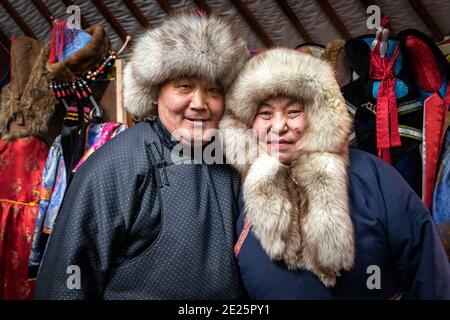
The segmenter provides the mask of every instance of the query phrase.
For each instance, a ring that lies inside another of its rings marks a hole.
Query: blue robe
[[[77,171],[66,193],[38,273],[35,298],[40,299],[110,299],[114,300],[131,299],[238,299],[244,294],[233,249],[235,225],[239,214],[238,205],[240,181],[238,174],[227,164],[216,164],[174,163],[172,151],[176,144],[160,121],[156,121],[138,123],[108,142],[88,158]]]
[[[444,243],[444,246],[447,252],[447,256],[450,258],[450,127],[448,127],[445,136],[443,144],[443,149],[440,167],[438,172],[436,184],[433,197],[432,212],[433,219],[437,226],[438,231]]]
[[[251,299],[395,299],[399,298],[410,299],[450,299],[450,267],[445,252],[430,215],[419,198],[392,166],[365,152],[357,150],[350,150],[349,181],[349,194],[351,206],[351,217],[354,225],[356,238],[355,264],[352,270],[343,273],[333,288],[327,289],[313,273],[303,270],[298,271],[288,270],[284,262],[271,262],[251,230],[241,248],[238,259],[242,279]],[[242,233],[244,213],[240,214],[237,225],[237,234]]]

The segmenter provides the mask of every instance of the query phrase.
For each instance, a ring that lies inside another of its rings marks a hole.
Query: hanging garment
[[[55,128],[60,128],[62,120],[56,112],[55,104],[50,87],[50,81],[51,77],[46,67],[46,63],[49,52],[49,45],[44,45],[36,40],[28,37],[19,37],[12,42],[11,51],[11,77],[10,81],[2,90],[2,98],[0,108],[0,134],[4,140],[9,141],[34,135],[43,138],[49,146],[53,141],[57,134],[54,133]]]
[[[397,54],[396,60],[392,60],[396,51],[400,45],[398,40],[388,40],[385,58],[394,62],[391,70],[395,78],[394,85],[392,79],[387,79],[392,87],[385,86],[384,90],[396,96],[396,110],[398,117],[398,130],[401,146],[391,146],[388,153],[386,148],[378,148],[377,143],[378,138],[377,125],[381,120],[377,122],[378,112],[377,100],[381,86],[381,80],[370,79],[370,46],[374,39],[374,35],[367,35],[348,40],[344,48],[353,68],[359,77],[342,87],[341,91],[348,104],[354,107],[354,125],[358,148],[378,156],[381,149],[383,157],[390,157],[391,163],[403,177],[417,194],[421,195],[422,176],[421,172],[422,168],[420,153],[420,145],[422,141],[422,121],[423,105],[410,82],[409,66],[402,49]],[[385,126],[390,126],[389,122],[392,118],[383,117]],[[393,100],[384,105],[385,110],[389,111],[389,106],[393,105]]]
[[[61,136],[58,136],[51,147],[42,176],[41,200],[39,204],[39,210],[36,221],[31,252],[29,262],[29,279],[35,279],[47,244],[48,239],[53,229],[54,223],[60,209],[63,198],[68,185],[66,169],[61,143]],[[85,161],[88,157],[105,143],[126,129],[125,125],[120,123],[107,122],[105,123],[92,123],[88,125],[85,142],[86,142],[84,155],[72,171],[73,174]]]
[[[33,295],[34,283],[28,280],[27,266],[31,247],[33,232],[37,214],[40,197],[41,178],[48,152],[48,148],[44,141],[36,137],[31,136],[8,142],[0,138],[0,262],[0,300],[9,299],[19,300],[26,299],[31,299]]]
[[[450,260],[450,126],[446,132],[443,147],[443,151],[439,170],[437,176],[437,180],[433,196],[432,211],[433,219],[437,226],[438,231],[440,235],[449,258]]]
[[[422,157],[422,199],[429,210],[431,210],[433,193],[435,184],[438,164],[443,139],[445,131],[445,121],[450,103],[450,88],[448,81],[450,74],[450,65],[445,59],[442,53],[437,46],[430,38],[418,31],[413,29],[409,29],[399,33],[399,38],[405,49],[408,53],[411,64],[411,71],[414,76],[414,83],[420,95],[423,106],[423,134]]]

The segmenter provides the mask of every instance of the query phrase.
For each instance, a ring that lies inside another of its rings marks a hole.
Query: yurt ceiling
[[[430,36],[436,41],[442,41],[450,32],[450,0],[379,0],[375,1],[363,0],[208,0],[155,0],[151,1],[135,0],[104,0],[79,1],[63,0],[0,0],[0,41],[6,48],[12,36],[28,35],[42,41],[49,41],[51,34],[51,26],[53,18],[67,19],[66,7],[74,4],[79,6],[82,18],[82,27],[86,27],[99,24],[105,28],[115,49],[121,48],[126,36],[136,37],[144,28],[154,26],[174,13],[199,7],[205,11],[215,13],[232,21],[241,35],[247,40],[249,49],[256,49],[275,45],[293,47],[305,42],[311,42],[323,44],[338,38],[349,38],[375,31],[367,29],[366,21],[370,15],[365,11],[367,7],[374,4],[379,6],[383,15],[391,16],[393,33],[409,28],[415,28]]]

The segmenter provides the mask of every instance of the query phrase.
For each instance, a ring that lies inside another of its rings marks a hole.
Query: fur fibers
[[[345,40],[341,39],[336,39],[327,44],[326,48],[322,54],[321,59],[328,61],[331,65],[334,71],[335,69],[336,71],[338,58],[340,51],[344,48],[345,44]]]
[[[49,44],[45,44],[41,49],[29,73],[23,74],[13,72],[13,81],[23,78],[27,79],[23,92],[12,90],[12,82],[4,87],[2,93],[0,111],[0,133],[3,139],[8,141],[31,135],[44,135],[49,129],[49,125],[54,112],[54,100],[49,85],[52,77],[46,67],[46,63],[49,53]],[[12,130],[11,128],[14,121],[17,125]],[[13,53],[11,60],[18,59]]]

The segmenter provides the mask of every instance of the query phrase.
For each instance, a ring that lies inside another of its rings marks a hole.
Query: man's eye
[[[185,84],[183,83],[178,85],[179,88],[188,89],[192,89],[192,85],[190,84]]]

